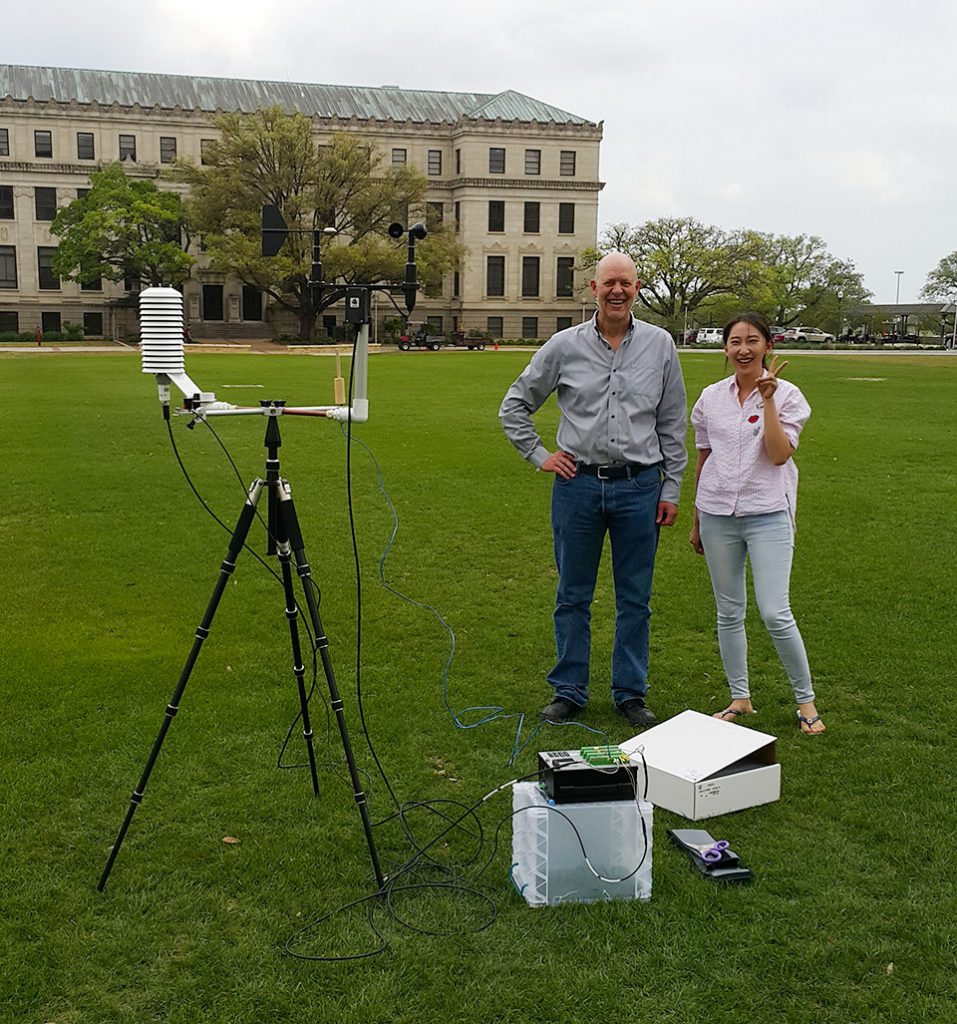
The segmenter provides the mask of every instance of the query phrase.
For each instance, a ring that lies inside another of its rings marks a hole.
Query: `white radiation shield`
[[[172,287],[150,287],[141,291],[139,301],[141,372],[156,375],[160,400],[166,406],[170,400],[170,384],[175,385],[190,401],[190,413],[203,415],[265,415],[263,408],[244,408],[216,401],[214,393],[202,391],[186,373],[184,344],[185,330],[183,295]],[[316,415],[342,421],[365,422],[368,418],[367,378],[369,334],[368,323],[359,328],[355,353],[354,394],[351,407],[347,405],[304,407],[281,407],[281,415]]]

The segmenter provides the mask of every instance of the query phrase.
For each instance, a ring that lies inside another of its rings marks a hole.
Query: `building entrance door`
[[[204,321],[222,321],[224,312],[223,297],[223,285],[209,284],[202,285],[203,309],[202,317]]]
[[[261,291],[245,284],[242,289],[242,321],[262,321],[263,306],[262,293]]]

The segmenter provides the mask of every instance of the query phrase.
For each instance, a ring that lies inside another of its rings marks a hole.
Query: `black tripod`
[[[265,479],[256,479],[251,486],[230,541],[227,555],[220,568],[220,574],[160,728],[99,882],[98,890],[104,890],[137,807],[141,803],[152,771],[179,705],[193,669],[252,523],[264,487],[268,495],[268,553],[277,555],[280,566],[302,721],[314,794],[318,795],[319,788],[299,634],[298,609],[294,594],[291,564],[293,559],[302,584],[305,602],[340,733],[342,744],[378,887],[382,889],[385,883],[375,844],[367,801],[362,789],[349,738],[346,721],[318,608],[318,590],[313,582],[304,550],[304,543],[288,482],[280,477],[278,452],[281,442],[278,421],[284,402],[260,402],[268,418],[264,444],[267,450]]]

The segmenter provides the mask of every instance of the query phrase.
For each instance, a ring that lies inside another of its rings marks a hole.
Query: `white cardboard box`
[[[638,768],[639,793],[645,795],[644,765],[647,765],[647,801],[695,821],[775,801],[780,798],[780,765],[776,762],[775,737],[691,710],[687,710],[621,744],[621,748]]]

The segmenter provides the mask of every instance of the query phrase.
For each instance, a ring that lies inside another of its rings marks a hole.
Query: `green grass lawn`
[[[276,769],[279,746],[297,707],[281,588],[248,554],[242,557],[104,895],[95,886],[211,592],[228,539],[192,496],[173,458],[152,383],[132,357],[0,356],[0,415],[6,488],[0,519],[1,618],[0,1021],[30,1024],[319,1021],[370,1024],[783,1021],[822,1024],[953,1021],[957,982],[955,904],[955,556],[957,361],[945,357],[793,356],[788,371],[815,409],[798,453],[801,482],[792,602],[806,640],[828,734],[808,741],[797,732],[789,688],[756,615],[749,612],[755,727],[778,736],[782,800],[706,823],[731,841],[757,876],[752,887],[715,888],[697,875],[664,836],[684,819],[655,811],[653,900],[531,910],[509,885],[509,823],[485,874],[477,876],[470,837],[453,833],[433,851],[498,905],[491,928],[480,896],[466,890],[407,891],[373,913],[390,948],[377,958],[326,965],[284,955],[286,938],[311,921],[371,892],[373,878],[337,735],[317,697],[312,704],[321,771],[319,799],[313,799],[307,771]],[[496,407],[528,352],[384,355],[370,365],[371,420],[354,431],[374,451],[401,522],[385,575],[405,595],[438,608],[457,636],[446,703],[469,722],[476,704],[528,715],[523,742],[548,694],[554,573],[548,524],[549,479],[524,465],[499,432]],[[367,727],[399,801],[473,800],[535,766],[535,751],[629,737],[607,693],[614,600],[604,569],[595,606],[592,700],[585,721],[605,737],[571,727],[540,732],[510,766],[518,718],[460,730],[445,705],[441,678],[450,636],[432,613],[400,600],[378,585],[378,564],[393,525],[369,455],[354,446],[352,468],[363,604],[362,695]],[[393,804],[361,734],[356,706],[356,586],[345,497],[346,443],[331,422],[283,419],[282,473],[291,480],[360,767],[376,822],[390,816]],[[692,480],[689,472],[679,525],[661,538],[654,599],[651,704],[660,717],[725,705],[706,567],[687,544]],[[333,365],[325,358],[190,355],[190,376],[232,402],[277,397],[299,404],[331,401]],[[232,527],[244,493],[211,433],[176,420],[173,432],[198,489]],[[377,946],[362,905],[303,935],[296,948],[307,954],[350,954]],[[263,472],[263,419],[217,419],[214,424],[247,479]],[[691,399],[722,372],[720,355],[681,356]],[[375,827],[387,871],[410,858],[410,845],[394,819]],[[476,865],[492,856],[491,837],[511,806],[507,790],[480,809],[487,842]],[[422,844],[439,831],[439,819],[422,810],[409,823]],[[400,925],[398,917],[432,931],[466,929],[452,936],[425,935]],[[550,444],[557,416],[552,405],[538,419]],[[302,761],[301,739],[286,760]]]

